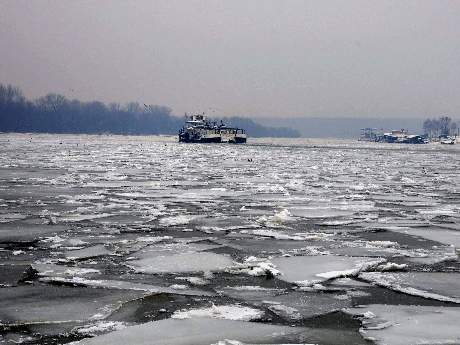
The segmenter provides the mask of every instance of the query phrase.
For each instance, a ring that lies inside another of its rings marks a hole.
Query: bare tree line
[[[71,99],[59,94],[51,93],[33,100],[28,100],[19,88],[11,85],[0,84],[0,131],[7,132],[36,132],[59,133],[103,133],[126,134],[176,134],[183,123],[183,119],[172,115],[170,107],[132,102],[122,105],[118,103],[105,104],[99,101],[83,102],[76,99]],[[233,117],[227,119],[229,124],[244,128],[250,136],[261,136],[294,137],[300,136],[298,132],[289,128],[276,128],[263,126],[247,118]]]
[[[59,94],[51,93],[31,101],[25,98],[21,90],[14,86],[0,84],[0,130],[7,132],[39,132],[62,133],[102,133],[107,132],[121,134],[147,134],[174,133],[181,124],[181,120],[171,115],[171,111],[168,107],[153,105],[146,105],[142,106],[136,102],[132,102],[122,105],[115,103],[105,104],[98,101],[84,102],[74,99],[69,99]]]
[[[437,138],[441,137],[454,136],[459,134],[460,125],[447,116],[442,116],[436,119],[426,119],[423,124],[423,129],[426,135],[430,138]]]

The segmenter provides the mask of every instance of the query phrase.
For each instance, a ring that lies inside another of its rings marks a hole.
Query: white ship
[[[222,123],[218,124],[214,122],[209,121],[204,114],[196,114],[187,118],[183,128],[180,129],[179,134],[179,142],[196,143],[246,143],[247,137],[244,129],[229,127]]]

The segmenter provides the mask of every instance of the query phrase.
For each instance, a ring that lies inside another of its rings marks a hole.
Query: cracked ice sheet
[[[128,327],[121,330],[81,341],[73,344],[84,345],[124,345],[128,344],[145,345],[157,344],[166,345],[207,345],[218,344],[222,341],[226,344],[239,344],[238,342],[246,344],[305,344],[306,341],[315,343],[320,341],[330,344],[343,344],[344,341],[350,343],[360,343],[355,335],[331,329],[326,331],[302,327],[293,327],[263,324],[243,321],[236,321],[206,318],[172,319],[150,322],[140,325]],[[228,340],[237,341],[232,343]]]
[[[296,283],[300,285],[307,286],[334,278],[349,276],[355,276],[360,272],[378,264],[385,262],[385,259],[380,259],[364,257],[351,257],[339,256],[324,255],[320,256],[298,256],[274,258],[270,261],[282,272],[278,278],[287,282]]]
[[[397,345],[456,344],[460,344],[460,330],[458,322],[460,319],[460,308],[450,307],[414,306],[400,305],[369,305],[365,307],[344,309],[346,313],[360,317],[363,325],[359,332],[367,339],[372,340],[377,344],[388,345]]]
[[[456,303],[460,303],[460,273],[426,272],[394,272],[390,273],[372,272],[363,272],[359,274],[359,278],[383,287],[408,294],[427,298]]]

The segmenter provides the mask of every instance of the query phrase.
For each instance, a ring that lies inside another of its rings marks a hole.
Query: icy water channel
[[[222,344],[460,344],[460,268],[458,257],[460,242],[460,146],[368,144],[348,141],[259,139],[242,146],[179,144],[174,137],[149,137],[1,134],[0,145],[0,343],[47,344]]]

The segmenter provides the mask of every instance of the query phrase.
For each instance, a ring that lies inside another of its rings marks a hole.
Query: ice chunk
[[[372,286],[369,283],[356,280],[351,278],[345,277],[346,278],[341,278],[335,279],[329,284],[333,286],[343,287],[358,288],[362,288]]]
[[[238,274],[242,273],[247,274],[253,276],[271,276],[271,277],[279,275],[280,273],[272,263],[265,259],[251,256],[245,259],[244,263],[237,265],[227,269],[226,271],[233,274]]]
[[[192,285],[202,286],[205,285],[209,284],[209,281],[199,277],[178,277],[175,279],[179,280],[183,280],[188,282]]]
[[[305,286],[312,285],[316,283],[335,278],[350,276],[356,276],[359,272],[367,270],[372,267],[375,267],[385,261],[384,259],[375,259],[364,257],[349,257],[339,256],[324,255],[320,256],[298,256],[275,258],[270,261],[282,272],[280,279]]]
[[[333,312],[352,305],[350,299],[344,300],[338,300],[334,298],[335,294],[331,293],[324,293],[297,291],[289,290],[285,291],[277,289],[242,289],[238,287],[230,288],[227,287],[219,290],[219,292],[232,298],[244,301],[258,307],[267,307],[273,312],[283,318],[290,320],[298,320],[300,316],[304,318],[308,318]]]
[[[270,288],[262,287],[260,286],[247,285],[243,286],[234,286],[232,287],[228,286],[224,289],[227,289],[239,291],[272,291],[279,292],[283,291],[282,289]]]
[[[198,218],[201,216],[193,215],[176,215],[178,216],[165,217],[160,219],[160,225],[165,226],[170,226],[185,225],[189,223],[193,220]]]
[[[21,286],[10,288],[0,288],[0,323],[5,324],[38,323],[36,322],[57,322],[83,320],[97,319],[101,319],[107,316],[124,302],[143,296],[143,291],[125,291],[109,289],[91,289],[79,287],[51,286],[38,284],[33,286]]]
[[[82,260],[95,257],[109,255],[114,254],[108,250],[103,246],[105,245],[97,245],[95,246],[94,246],[82,249],[69,251],[65,253],[66,258],[72,260]]]
[[[38,272],[38,275],[42,277],[48,276],[49,277],[57,276],[66,277],[79,276],[96,275],[101,273],[99,270],[91,268],[79,267],[72,267],[61,265],[36,263],[32,265],[33,269]]]
[[[172,238],[171,236],[146,236],[142,237],[139,237],[135,240],[141,242],[155,243],[164,241],[169,240],[173,239]]]
[[[298,320],[302,319],[302,316],[296,308],[291,307],[280,304],[272,304],[270,305],[269,305],[268,309],[278,315],[286,319]]]
[[[387,262],[377,266],[376,269],[376,270],[385,272],[388,271],[397,271],[404,270],[407,268],[407,264],[399,264],[391,262]]]
[[[458,323],[460,319],[460,308],[450,307],[416,306],[400,305],[371,305],[360,308],[354,308],[344,309],[347,313],[361,317],[363,325],[359,332],[366,338],[372,340],[378,344],[393,345],[405,345],[409,344],[413,345],[438,344],[456,344],[460,343],[460,329]]]
[[[128,344],[145,345],[151,345],[153,340],[156,344],[167,345],[198,345],[211,344],[228,339],[236,340],[240,342],[253,344],[274,343],[292,343],[291,339],[297,339],[297,343],[305,339],[309,339],[309,329],[300,327],[277,326],[258,323],[253,323],[249,324],[245,321],[235,321],[207,318],[193,318],[189,319],[170,319],[159,321],[146,323],[141,325],[128,327],[124,329],[89,339],[82,340],[77,344],[86,345],[124,345]]]
[[[249,233],[258,236],[268,237],[276,239],[285,240],[294,240],[301,241],[305,239],[302,236],[290,235],[284,232],[268,229],[257,229],[255,230],[247,231],[242,233]]]
[[[185,290],[189,287],[187,285],[183,284],[173,284],[168,287],[175,290]]]
[[[189,272],[212,271],[221,271],[233,265],[233,261],[228,257],[224,255],[207,252],[197,252],[195,253],[189,253],[168,255],[142,259],[135,261],[130,261],[128,266],[139,272],[152,274],[167,273],[182,273]]]
[[[208,296],[215,295],[212,292],[194,289],[182,289],[180,290],[169,287],[158,286],[140,283],[117,280],[102,280],[88,279],[81,277],[74,277],[70,278],[64,277],[45,277],[40,279],[41,282],[51,282],[64,283],[83,286],[104,288],[125,290],[142,291],[150,293],[167,293],[185,295]]]
[[[73,329],[73,332],[83,335],[88,336],[93,336],[126,328],[127,326],[125,323],[117,321],[100,321],[93,323]]]
[[[68,229],[68,227],[57,225],[47,225],[31,224],[20,222],[15,222],[13,223],[0,224],[0,243],[14,242],[18,243],[25,242],[32,242],[37,241],[41,238],[53,234],[63,232]]]
[[[265,226],[275,226],[275,227],[280,225],[291,220],[292,220],[291,213],[286,209],[282,209],[281,211],[277,212],[272,216],[268,216],[264,215],[256,219],[257,223],[261,224]]]
[[[422,237],[427,239],[445,244],[455,246],[456,248],[460,248],[460,231],[445,229],[435,228],[430,227],[426,228],[405,228],[398,230],[393,230],[400,232],[411,235],[416,236]]]
[[[213,304],[210,308],[204,308],[184,310],[177,311],[173,313],[172,318],[181,319],[196,317],[206,317],[239,321],[248,321],[252,320],[259,319],[264,315],[264,312],[260,310],[244,306],[236,305],[219,305],[217,306]]]
[[[391,272],[386,273],[374,272],[363,272],[359,274],[359,278],[390,289],[408,294],[436,300],[458,303],[460,303],[460,273],[426,272]]]
[[[88,214],[72,213],[74,214],[68,214],[63,216],[59,218],[59,222],[77,222],[93,220],[97,219],[104,218],[111,216],[112,214],[108,213]]]
[[[354,211],[350,210],[343,210],[331,207],[324,206],[326,207],[301,207],[303,208],[298,207],[290,209],[290,213],[294,216],[306,218],[314,218],[312,219],[321,218],[331,218],[349,216],[353,215]]]

